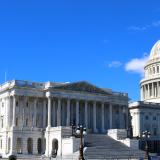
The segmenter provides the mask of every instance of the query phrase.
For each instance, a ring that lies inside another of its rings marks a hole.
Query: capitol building
[[[125,93],[114,92],[110,89],[100,88],[93,85],[87,82],[83,81],[72,83],[59,83],[51,82],[41,83],[16,80],[5,82],[0,87],[0,152],[3,156],[16,155],[44,155],[48,158],[50,156],[54,146],[54,142],[58,144],[58,148],[57,155],[69,154],[73,153],[79,149],[79,139],[73,138],[71,125],[82,125],[87,128],[87,132],[91,134],[95,133],[104,134],[110,129],[126,129],[128,125],[128,95]]]
[[[140,90],[141,96],[140,101],[129,103],[129,98],[127,93],[115,92],[110,89],[98,87],[85,81],[60,83],[58,82],[46,82],[42,83],[19,80],[12,80],[0,85],[0,154],[4,157],[9,157],[10,155],[23,156],[36,156],[51,157],[52,152],[56,150],[56,154],[61,157],[71,155],[79,155],[77,154],[80,145],[80,141],[78,137],[74,136],[73,131],[73,126],[83,125],[87,130],[87,136],[84,138],[85,148],[84,152],[86,157],[91,157],[85,159],[104,159],[104,157],[110,159],[118,157],[123,159],[128,158],[136,159],[137,158],[144,157],[144,152],[138,149],[144,149],[140,139],[142,138],[142,132],[147,130],[151,132],[151,136],[149,146],[150,151],[160,153],[160,40],[152,48],[149,58],[144,67],[144,77],[140,82]],[[69,159],[74,159],[70,157]]]
[[[144,67],[144,77],[140,82],[140,93],[141,97],[140,101],[130,103],[129,106],[130,113],[132,118],[133,136],[136,137],[140,137],[142,136],[142,132],[146,130],[151,132],[150,144],[150,148],[152,148],[152,151],[160,152],[160,41],[157,41],[151,50],[149,58]]]

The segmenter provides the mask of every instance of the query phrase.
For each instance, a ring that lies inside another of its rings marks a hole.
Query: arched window
[[[150,118],[147,116],[145,116],[145,119],[148,120]]]
[[[11,143],[11,139],[9,137],[8,139],[8,154],[10,151]]]
[[[27,146],[28,154],[32,154],[33,152],[33,139],[32,138],[28,138],[27,142]]]
[[[155,74],[155,67],[153,67],[153,74]]]
[[[150,75],[152,75],[152,68],[150,68]]]
[[[16,126],[18,126],[18,117],[16,117]]]
[[[159,73],[159,66],[157,66],[157,73]]]
[[[58,140],[57,139],[53,139],[52,142],[52,156],[55,157],[57,156],[58,148]]]
[[[38,154],[41,154],[42,152],[42,139],[40,138],[38,138],[37,142],[37,146]]]
[[[46,139],[44,137],[43,142],[43,155],[45,153],[46,147]]]
[[[16,101],[16,105],[18,108],[18,101]]]
[[[153,131],[153,135],[155,135],[156,137],[157,133],[157,128],[154,128]]]
[[[22,154],[22,139],[21,138],[17,138],[17,143],[16,147],[17,151],[18,154]]]
[[[28,126],[28,117],[26,120],[26,126]]]
[[[3,142],[1,138],[0,140],[0,146],[1,150],[3,146]]]

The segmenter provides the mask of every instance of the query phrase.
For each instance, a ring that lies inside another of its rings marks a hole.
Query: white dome
[[[160,40],[158,40],[152,48],[151,51],[150,55],[150,59],[160,58]]]

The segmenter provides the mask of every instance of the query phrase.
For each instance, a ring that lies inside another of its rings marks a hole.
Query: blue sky
[[[4,0],[0,2],[0,52],[1,56],[0,69],[0,82],[4,83],[4,73],[7,72],[7,80],[18,79],[36,81],[49,81],[72,82],[82,80],[88,81],[100,87],[111,88],[116,91],[128,92],[131,100],[139,100],[139,82],[142,77],[142,66],[145,59],[154,43],[160,38],[160,1],[158,0],[99,0],[87,0],[73,1],[67,0],[59,1],[47,0],[43,1],[39,0],[18,0],[12,1]]]

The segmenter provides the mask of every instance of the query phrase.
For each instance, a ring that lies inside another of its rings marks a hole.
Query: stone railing
[[[9,81],[1,85],[0,86],[0,90],[3,90],[11,88],[15,86],[26,87],[30,87],[34,88],[43,89],[44,87],[44,83],[39,83],[27,81],[19,80],[11,80],[13,81]]]

